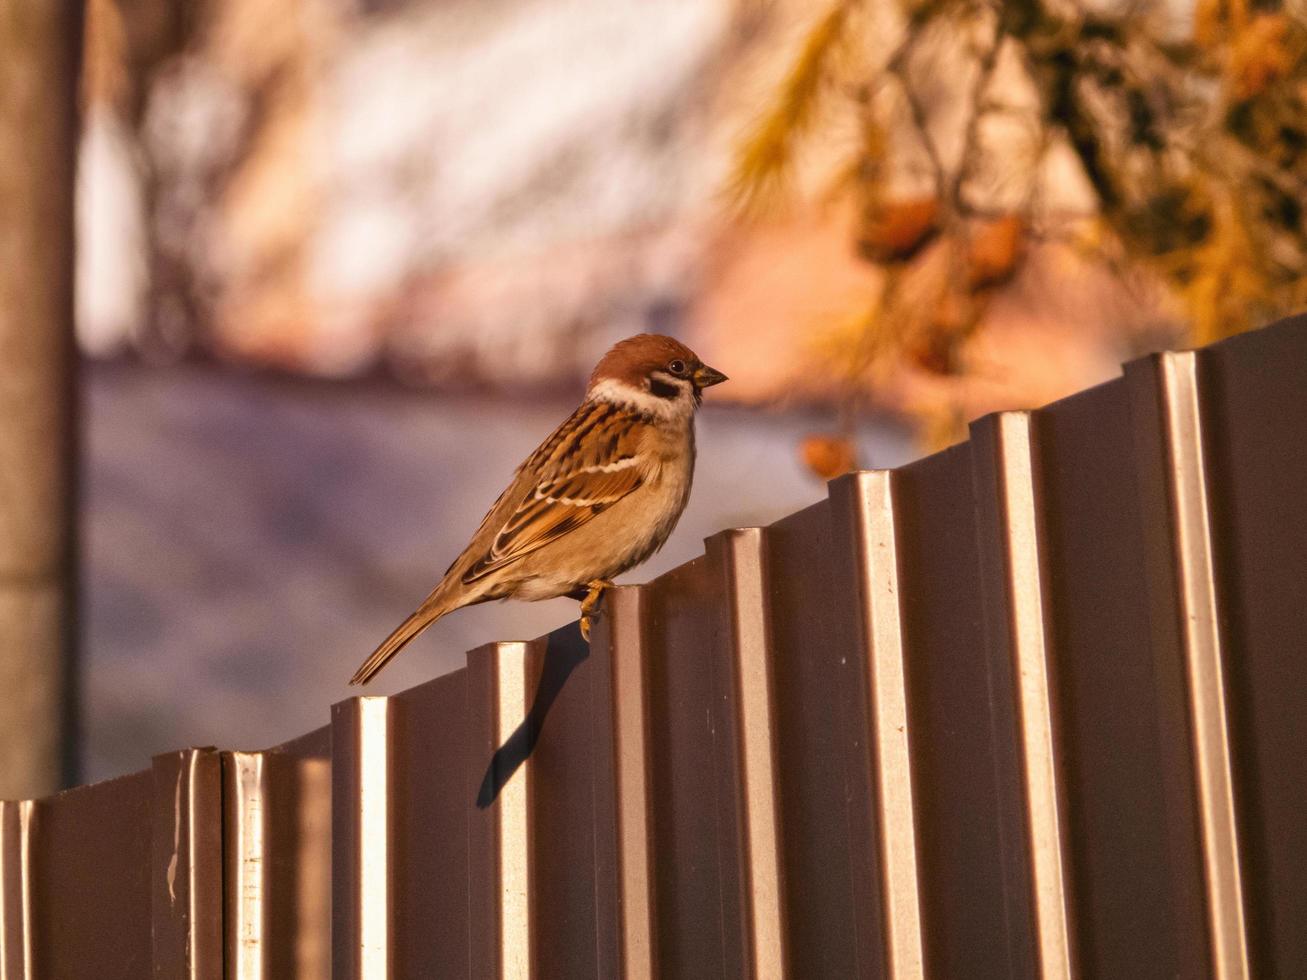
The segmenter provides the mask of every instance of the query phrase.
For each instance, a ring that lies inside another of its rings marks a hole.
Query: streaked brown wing
[[[645,424],[637,415],[605,403],[584,405],[542,445],[523,467],[536,475],[494,539],[489,551],[468,568],[461,579],[466,585],[570,533],[639,487],[647,474],[647,462],[639,451]]]

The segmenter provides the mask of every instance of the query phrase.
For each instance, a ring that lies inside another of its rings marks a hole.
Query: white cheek
[[[692,392],[688,387],[675,399],[662,398],[614,379],[604,379],[591,387],[587,393],[587,398],[631,407],[638,411],[669,421],[682,421],[690,419],[695,411]]]

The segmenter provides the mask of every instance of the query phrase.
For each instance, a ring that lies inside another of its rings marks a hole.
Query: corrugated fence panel
[[[594,765],[594,851],[597,975],[649,980],[659,972],[655,943],[652,840],[653,812],[646,590],[642,587],[616,587],[605,601],[605,612],[592,635],[595,652],[590,661]]]
[[[551,633],[542,644],[540,678],[532,693],[527,718],[535,735],[529,764],[533,769],[533,823],[531,844],[535,884],[538,976],[597,976],[597,886],[592,868],[594,861],[593,730],[589,679],[590,649],[575,625]]]
[[[278,748],[260,752],[222,752],[222,791],[223,813],[221,852],[224,868],[224,951],[226,976],[235,980],[315,980],[331,976],[331,736],[326,727]]]
[[[1049,407],[1036,416],[1048,566],[1047,585],[1052,611],[1055,699],[1061,739],[1062,774],[1071,849],[1069,870],[1078,960],[1084,976],[1204,976],[1204,917],[1192,841],[1197,834],[1187,809],[1169,807],[1164,785],[1171,768],[1161,734],[1167,724],[1183,724],[1182,714],[1166,719],[1159,709],[1176,698],[1163,696],[1151,649],[1147,568],[1134,459],[1130,402],[1123,384],[1104,385]],[[1132,533],[1108,533],[1112,527],[1135,529]]]
[[[781,809],[782,854],[790,961],[794,968],[835,976],[879,975],[884,956],[881,905],[873,883],[879,857],[871,812],[871,775],[865,753],[870,734],[865,705],[856,607],[837,598],[852,582],[850,562],[838,562],[831,504],[822,502],[776,524],[766,534],[775,712],[775,736]],[[868,884],[855,899],[855,883]]]
[[[655,942],[657,961],[663,976],[741,976],[745,953],[733,771],[734,733],[729,705],[730,674],[724,675],[716,651],[723,642],[724,619],[719,619],[724,583],[703,557],[660,577],[648,585],[646,629],[650,716],[649,739],[651,762],[653,853],[668,857],[654,862]]]
[[[153,762],[151,891],[153,904],[153,966],[155,978],[220,978],[223,974],[222,774],[219,752],[207,749],[193,749],[156,756]],[[102,787],[89,787],[96,809],[104,807]],[[74,829],[74,833],[86,834],[86,827]]]
[[[31,860],[31,845],[35,805],[34,801],[2,801],[0,805],[0,891],[0,976],[5,980],[28,980],[33,974],[35,952],[32,941],[33,870]]]
[[[773,670],[775,652],[772,641],[769,565],[763,528],[750,528],[724,532],[707,540],[710,564],[720,577],[725,591],[722,640],[715,649],[719,663],[716,705],[729,715],[722,728],[730,728],[733,738],[716,742],[721,773],[730,779],[735,802],[734,827],[723,837],[735,843],[744,964],[751,976],[775,978],[788,974],[788,924],[785,905],[776,719]],[[719,812],[719,825],[730,822],[730,812]]]
[[[933,976],[1034,976],[1036,968],[1020,791],[1016,781],[1010,698],[994,688],[986,646],[984,598],[980,589],[977,521],[970,446],[964,444],[902,468],[895,483],[900,516],[903,626],[907,649],[908,723],[911,731],[927,974]]]
[[[529,716],[532,692],[538,687],[543,652],[539,643],[496,643],[472,652],[468,660],[468,739],[465,804],[468,809],[470,968],[472,976],[521,979],[538,975],[536,949],[540,937],[533,848],[535,790],[534,767],[529,751],[538,732]]]
[[[1303,820],[1302,789],[1307,766],[1307,655],[1304,615],[1307,604],[1307,396],[1307,317],[1215,345],[1198,354],[1206,464],[1213,477],[1209,488],[1221,629],[1227,657],[1225,677],[1235,765],[1235,792],[1241,844],[1245,914],[1252,976],[1307,976],[1307,849],[1307,820]]]
[[[156,782],[149,771],[73,790],[30,805],[20,856],[28,874],[29,902],[22,911],[26,924],[28,971],[17,975],[26,978],[100,977],[111,980],[150,976],[152,952],[151,882],[175,866],[179,884],[183,875],[202,887],[189,896],[195,940],[210,943],[203,956],[191,960],[189,973],[183,972],[181,960],[171,961],[168,976],[215,976],[209,951],[218,948],[219,934],[209,923],[220,925],[220,871],[210,866],[191,876],[187,872],[188,855],[178,853],[176,865],[152,865],[152,806],[156,801]],[[201,811],[218,800],[198,797],[192,800]],[[166,919],[179,914],[177,908],[156,909]],[[184,830],[181,847],[187,846]]]
[[[469,976],[468,840],[469,806],[465,786],[469,767],[467,671],[456,671],[398,695],[393,700],[396,711],[394,737],[398,744],[397,782],[392,792],[394,801],[393,874],[392,896],[397,935],[394,945],[395,976],[460,978]]]
[[[1234,801],[1225,659],[1218,616],[1209,491],[1212,476],[1205,459],[1203,422],[1199,407],[1196,357],[1191,353],[1159,355],[1127,366],[1127,378],[1134,413],[1139,490],[1145,525],[1153,649],[1162,686],[1162,734],[1167,743],[1167,789],[1173,814],[1190,813],[1198,843],[1197,865],[1207,929],[1206,943],[1211,974],[1220,980],[1249,977],[1241,860]],[[1177,853],[1177,865],[1186,857]]]
[[[831,523],[828,534],[802,534],[802,542],[817,555],[833,554],[833,578],[813,574],[813,586],[824,591],[825,602],[793,610],[795,620],[813,629],[830,622],[839,628],[831,654],[814,665],[813,673],[838,688],[830,701],[839,705],[839,742],[845,753],[849,839],[841,841],[849,856],[851,935],[856,939],[857,975],[867,977],[916,978],[924,975],[925,955],[922,927],[921,860],[915,814],[912,757],[913,727],[909,720],[906,654],[903,624],[899,521],[895,473],[881,471],[852,474],[830,484]],[[837,851],[820,870],[828,877],[843,864]],[[840,923],[839,893],[832,894],[834,909],[823,910],[824,917]],[[801,635],[790,660],[808,664]],[[813,714],[798,707],[799,718]]]
[[[1129,364],[1124,377],[1037,411],[1000,413],[974,422],[968,442],[894,471],[854,473],[831,483],[826,499],[769,527],[728,530],[707,539],[704,556],[645,584],[612,590],[588,646],[574,624],[535,641],[493,643],[468,654],[467,667],[394,697],[358,697],[334,706],[330,726],[265,752],[190,750],[157,756],[150,771],[38,801],[0,802],[0,980],[95,977],[258,978],[851,977],[1234,978],[1307,976],[1307,821],[1301,817],[1307,719],[1307,317],[1201,350],[1159,355]]]
[[[333,706],[332,727],[332,976],[376,980],[394,977],[394,947],[399,939],[393,899],[393,880],[399,864],[394,861],[396,824],[391,797],[397,781],[394,699],[385,697],[357,697]]]
[[[1001,799],[1017,800],[1018,818],[1006,806],[1002,832],[1015,857],[1006,863],[1010,872],[1024,864],[1025,881],[1010,882],[1011,894],[1023,893],[1025,920],[1017,926],[1033,940],[1040,976],[1065,979],[1077,974],[1073,958],[1061,761],[1053,707],[1049,631],[1052,612],[1048,601],[1045,572],[1047,545],[1040,509],[1038,450],[1029,413],[1010,412],[988,417],[973,424],[970,443],[974,486],[991,705]]]

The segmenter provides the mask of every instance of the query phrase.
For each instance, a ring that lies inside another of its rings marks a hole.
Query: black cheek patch
[[[666,382],[655,377],[650,379],[649,386],[650,393],[657,397],[669,400],[675,400],[680,394],[680,388],[676,385]]]

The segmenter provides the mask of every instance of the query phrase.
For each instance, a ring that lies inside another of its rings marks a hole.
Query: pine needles
[[[1073,252],[1093,237],[1096,251],[1130,274],[1149,277],[1173,297],[1194,343],[1207,343],[1290,311],[1307,301],[1307,28],[1302,9],[1274,1],[1200,0],[1186,36],[1177,38],[1161,0],[1144,0],[1107,12],[1072,11],[1049,0],[924,0],[901,6],[898,36],[855,28],[855,2],[837,0],[815,20],[771,103],[739,144],[728,190],[738,208],[757,214],[796,192],[795,161],[804,143],[817,141],[823,118],[839,107],[858,113],[865,137],[826,193],[851,200],[862,217],[855,242],[860,255],[898,285],[893,296],[867,299],[874,316],[855,312],[848,318],[875,341],[842,328],[838,340],[851,350],[831,363],[837,377],[853,362],[864,377],[884,376],[886,366],[941,375],[966,373],[968,341],[983,325],[992,298],[1020,277],[1032,244],[1064,241]],[[1053,209],[1043,161],[1053,149],[1077,161],[1089,191],[1081,206]],[[936,440],[961,413],[948,404],[921,413],[922,431]],[[940,64],[961,79],[948,105],[931,94]],[[1029,138],[1000,137],[1000,117],[1019,120]],[[941,118],[953,119],[952,136],[936,142]],[[947,54],[962,38],[971,41],[962,59]]]
[[[790,189],[796,146],[812,129],[819,115],[823,99],[830,94],[842,47],[848,39],[848,29],[856,0],[836,0],[808,32],[798,56],[788,71],[772,104],[741,142],[737,151],[728,189],[731,201],[743,212],[756,213],[772,207]]]

